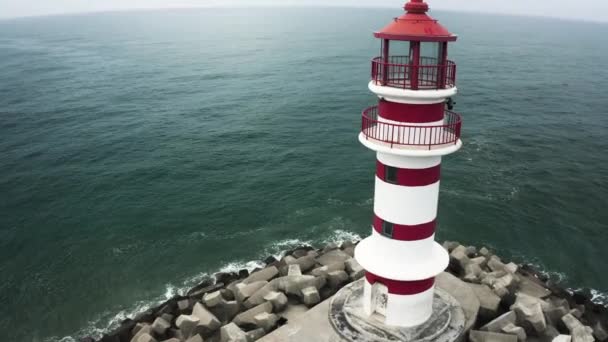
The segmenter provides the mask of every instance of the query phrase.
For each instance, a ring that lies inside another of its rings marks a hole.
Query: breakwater
[[[255,341],[277,329],[333,295],[344,286],[363,277],[364,271],[353,257],[356,242],[345,242],[338,246],[334,242],[319,248],[305,245],[284,252],[281,257],[270,256],[263,260],[264,266],[250,271],[243,269],[236,272],[221,272],[207,278],[183,295],[178,295],[155,307],[123,321],[117,329],[98,338],[82,337],[81,342],[150,342]],[[451,287],[465,287],[469,294],[461,303],[467,315],[466,338],[472,342],[503,341],[508,342],[539,341],[558,341],[587,342],[608,340],[608,308],[592,302],[592,294],[585,290],[574,292],[566,290],[530,265],[513,263],[502,259],[486,247],[465,246],[455,242],[447,241],[443,244],[450,254],[450,264],[441,281]]]

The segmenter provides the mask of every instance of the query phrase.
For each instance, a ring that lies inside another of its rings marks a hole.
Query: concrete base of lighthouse
[[[340,305],[334,299],[344,294],[348,290],[344,290],[329,298],[309,310],[298,316],[291,313],[286,324],[257,341],[262,342],[282,342],[286,341],[295,342],[340,342],[349,341],[349,337],[338,329],[334,322],[336,314],[344,309],[344,304]],[[459,336],[453,338],[456,334],[449,335],[445,333],[440,335],[440,341],[461,342],[465,340],[466,333],[476,323],[480,304],[476,295],[469,285],[451,274],[444,272],[436,277],[436,288],[447,293],[456,300],[458,306],[463,310],[466,319],[464,327]],[[369,335],[370,340],[359,339],[357,342],[383,341],[382,340]],[[452,336],[447,339],[441,336]]]
[[[385,325],[381,316],[369,316],[363,306],[364,287],[365,279],[361,279],[341,289],[331,300],[329,307],[329,318],[332,325],[343,341],[382,341],[431,342],[449,342],[460,341],[465,330],[466,316],[459,302],[446,291],[439,288],[435,288],[432,310],[429,320],[417,326],[407,328]]]

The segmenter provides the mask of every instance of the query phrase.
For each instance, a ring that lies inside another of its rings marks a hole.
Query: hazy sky
[[[282,6],[299,5],[324,6],[393,7],[398,9],[406,0],[261,0],[0,0],[0,18],[64,13],[87,12],[147,8],[168,8],[235,6],[269,6],[278,5]],[[608,0],[428,0],[432,8],[438,9],[515,14],[523,14],[602,21],[608,22]]]

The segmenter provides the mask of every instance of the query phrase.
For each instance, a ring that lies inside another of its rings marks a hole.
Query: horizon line
[[[68,16],[78,16],[102,14],[142,12],[171,11],[180,10],[207,9],[274,9],[297,8],[335,8],[358,9],[392,9],[396,6],[380,5],[323,5],[317,4],[311,5],[293,4],[291,5],[254,5],[238,6],[234,5],[204,6],[183,6],[161,7],[139,7],[119,9],[115,9],[84,11],[74,11],[18,16],[0,16],[0,22],[16,20]],[[445,12],[488,15],[529,18],[550,19],[572,22],[578,22],[600,24],[607,24],[608,20],[584,18],[578,18],[530,14],[512,13],[508,13],[493,11],[475,11],[471,10],[435,9],[431,7],[430,12],[436,11],[441,12]],[[400,6],[399,9],[404,10]]]

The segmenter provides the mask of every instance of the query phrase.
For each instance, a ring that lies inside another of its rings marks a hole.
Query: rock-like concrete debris
[[[178,296],[123,323],[120,327],[96,340],[86,336],[80,341],[144,342],[198,342],[209,341],[232,342],[251,342],[259,339],[328,298],[344,286],[364,276],[365,271],[353,257],[357,242],[346,242],[339,246],[333,243],[317,250],[307,245],[288,251],[282,258],[269,257],[265,259],[267,266],[261,269],[219,273],[205,280],[182,296]],[[568,292],[550,281],[529,265],[520,265],[502,259],[488,248],[463,245],[457,242],[446,241],[443,245],[450,255],[450,264],[446,273],[438,276],[437,283],[446,286],[460,279],[462,293],[479,311],[468,310],[465,302],[462,308],[474,317],[465,328],[470,329],[464,337],[466,342],[577,342],[608,341],[608,308],[592,303],[590,291]]]

